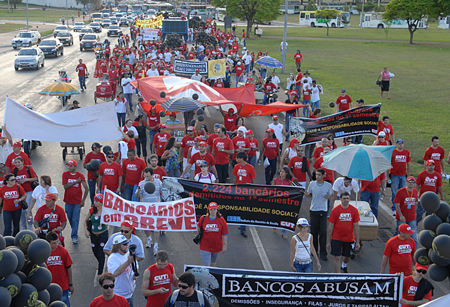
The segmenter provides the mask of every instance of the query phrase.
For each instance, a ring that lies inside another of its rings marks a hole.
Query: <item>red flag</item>
[[[96,65],[94,73],[94,78],[99,78],[103,76],[103,73],[100,65],[100,61],[98,59],[96,62]]]

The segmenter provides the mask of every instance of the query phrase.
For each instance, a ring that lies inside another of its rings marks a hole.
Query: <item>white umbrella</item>
[[[433,300],[425,304],[421,305],[423,307],[446,307],[450,306],[450,294],[445,295],[435,300]]]

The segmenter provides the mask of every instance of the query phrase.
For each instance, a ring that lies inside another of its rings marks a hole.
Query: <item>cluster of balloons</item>
[[[8,236],[4,237],[0,235],[0,306],[23,307],[63,307],[67,305],[61,301],[63,291],[59,285],[52,282],[52,274],[47,268],[45,262],[51,254],[51,246],[46,240],[38,239],[34,232],[27,230],[23,230],[14,237]]]
[[[430,214],[425,217],[423,221],[424,230],[420,231],[418,235],[418,241],[424,247],[417,249],[414,257],[415,261],[423,265],[429,265],[428,272],[428,276],[435,281],[443,281],[448,277],[450,281],[450,207],[447,203],[440,200],[436,193],[430,192],[425,192],[420,199],[420,203],[425,210]]]

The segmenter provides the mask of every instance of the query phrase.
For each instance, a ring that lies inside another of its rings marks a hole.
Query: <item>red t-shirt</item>
[[[300,86],[301,84],[301,80],[303,77],[303,75],[300,71],[296,76],[296,86]]]
[[[32,165],[32,164],[27,154],[22,151],[18,154],[20,155],[16,155],[13,151],[11,154],[9,154],[5,162],[5,166],[7,166],[12,171],[13,168],[15,168],[15,164],[14,163],[15,158],[20,156],[23,160],[24,166],[28,165]]]
[[[210,153],[212,152],[214,141],[218,136],[218,135],[214,133],[212,134],[208,137],[207,144],[208,145],[210,146]]]
[[[165,150],[165,145],[170,137],[172,136],[168,133],[167,132],[163,134],[159,132],[157,133],[156,133],[153,139],[153,144],[156,144],[156,155],[158,156],[162,156]]]
[[[113,71],[111,69],[108,73],[110,82],[112,84],[117,84],[118,80],[118,75],[119,75],[117,70]],[[112,79],[115,78],[114,80]]]
[[[239,163],[235,165],[233,170],[233,174],[236,178],[235,184],[251,184],[253,179],[256,177],[256,173],[253,167],[253,166],[248,163],[246,163],[244,167]]]
[[[292,184],[292,180],[284,179],[286,180],[280,180],[282,179],[278,177],[273,179],[273,183],[274,185],[278,185],[291,186]]]
[[[269,83],[265,83],[263,86],[265,90],[265,92],[266,94],[271,92],[275,90],[276,88],[276,86],[271,82]]]
[[[320,147],[316,147],[313,153],[313,157],[316,159],[318,159],[318,158],[323,156],[324,154],[324,149],[321,145]]]
[[[352,104],[352,100],[349,95],[342,96],[342,95],[337,98],[336,103],[339,107],[339,110],[344,111],[349,110],[350,108],[349,106],[351,102]]]
[[[402,214],[405,218],[405,221],[408,222],[415,220],[416,220],[416,212],[415,214],[416,209],[415,205],[418,200],[418,191],[415,189],[412,190],[414,191],[408,192],[406,188],[402,188],[398,190],[396,195],[394,199],[394,203],[398,203]],[[396,217],[397,220],[400,220],[399,214],[397,214]]]
[[[106,162],[106,160],[105,155],[101,152],[97,154],[92,153],[94,152],[89,152],[86,156],[83,165],[85,165],[90,162],[94,160],[97,160],[101,162]],[[88,171],[88,179],[96,180],[94,179],[96,179],[93,174],[93,172]]]
[[[409,151],[404,149],[401,151],[394,149],[393,154],[392,152],[391,164],[393,167],[390,171],[391,175],[398,176],[406,176],[406,167],[407,163],[411,161],[410,153]]]
[[[294,56],[295,61],[296,63],[300,63],[302,59],[302,54],[298,53],[297,52]]]
[[[248,138],[241,138],[237,136],[232,139],[232,140],[234,147],[234,149],[249,148],[251,147],[250,142]],[[237,152],[235,152],[232,157],[233,160],[237,160],[236,159]],[[248,151],[247,152],[248,154]]]
[[[419,284],[419,282],[415,282],[412,276],[405,276],[403,280],[403,285],[402,298],[406,300],[413,301]],[[425,294],[423,298],[423,299],[427,299],[431,301],[432,297],[432,290],[431,290]],[[412,307],[414,306],[410,305],[403,304],[402,307]]]
[[[435,150],[434,148],[430,146],[426,151],[423,158],[426,161],[431,159],[435,161],[435,171],[439,173],[440,175],[441,171],[441,160],[444,159],[445,154],[445,150],[442,147],[438,146]]]
[[[78,64],[76,68],[76,69],[78,72],[78,76],[85,76],[86,74],[86,70],[87,68],[85,64],[84,63],[82,64]]]
[[[390,135],[394,135],[394,133],[392,125],[390,124],[385,125],[382,121],[379,121],[378,123],[377,136],[379,132],[384,131],[388,137],[388,140]]]
[[[275,138],[269,138],[267,137],[263,139],[262,144],[265,146],[264,155],[266,157],[270,160],[272,160],[276,158],[278,154],[279,142],[279,140]]]
[[[147,113],[148,121],[148,123],[149,127],[153,127],[157,126],[160,122],[160,118],[159,114],[153,115],[151,112]],[[154,129],[157,130],[157,128]]]
[[[232,141],[228,138],[226,137],[223,139],[219,137],[214,140],[213,148],[215,149],[215,154],[214,154],[216,162],[216,164],[223,165],[229,163],[229,154],[222,151],[219,151],[219,149],[229,150],[233,150],[234,148]]]
[[[311,91],[308,87],[307,89],[303,89],[302,92],[303,96],[303,100],[311,100]]]
[[[129,307],[129,304],[127,300],[123,297],[119,295],[115,294],[111,300],[105,300],[102,295],[97,297],[91,302],[90,307]]]
[[[125,184],[134,185],[138,185],[140,181],[141,181],[143,176],[143,172],[146,167],[146,164],[144,160],[138,157],[136,157],[136,159],[132,161],[127,158],[123,160],[122,165],[123,172],[125,173]]]
[[[383,172],[381,175],[376,178],[372,181],[368,181],[362,180],[361,183],[361,191],[363,192],[366,190],[372,193],[376,193],[381,191],[381,181],[385,179],[385,175]]]
[[[163,306],[168,297],[171,295],[171,287],[174,269],[172,264],[169,264],[162,269],[162,270],[157,268],[156,264],[151,265],[147,268],[150,272],[150,280],[148,289],[153,290],[161,288],[164,288],[168,290],[167,292],[150,296],[147,297],[147,302],[146,307],[158,307]]]
[[[428,191],[435,193],[437,192],[437,188],[443,185],[442,180],[440,173],[436,171],[433,172],[435,173],[430,174],[426,171],[422,171],[418,176],[416,182],[417,185],[420,186],[420,195]]]
[[[215,165],[215,161],[214,157],[210,154],[209,153],[205,153],[205,155],[201,155],[200,152],[198,152],[191,156],[191,157],[189,161],[189,164],[196,166],[195,167],[194,173],[196,174],[201,172],[201,166],[200,168],[201,162],[206,161],[210,167]]]
[[[82,194],[83,196],[82,190],[81,183],[77,183],[68,189],[65,189],[63,201],[67,204],[80,204],[82,200]],[[63,185],[76,182],[79,177],[82,181],[86,182],[85,176],[81,173],[77,171],[76,172],[75,174],[70,173],[70,171],[67,171],[62,173],[62,183]]]
[[[163,177],[167,175],[165,171],[162,167],[158,166],[157,167],[157,168],[152,170],[154,171],[153,178],[156,179],[162,180]]]
[[[18,189],[20,190],[20,194],[21,196],[25,195],[25,192],[22,186],[16,184],[12,187],[9,187],[5,185],[4,186],[0,188],[0,196],[3,200],[3,210],[8,211],[15,211],[21,208],[19,203],[15,204],[13,200],[20,198]]]
[[[184,148],[184,150],[183,157],[186,158],[188,157],[188,152],[190,148],[194,146],[194,142],[195,136],[189,136],[187,135],[183,137],[181,143],[180,142],[180,147]]]
[[[416,250],[415,243],[411,237],[406,240],[402,240],[397,236],[396,236],[388,240],[386,244],[385,249],[383,254],[389,258],[389,274],[394,274],[403,272],[406,277],[412,274],[412,262],[414,254]]]
[[[245,69],[245,67],[242,63],[241,65],[236,65],[235,68],[235,73],[237,77],[241,76],[241,75]]]
[[[227,112],[224,116],[224,125],[227,131],[232,131],[232,129],[235,124],[235,122],[237,118],[237,114],[233,113],[232,117],[231,115],[230,117],[228,113]]]
[[[63,208],[55,203],[56,208],[49,220],[49,230],[52,230],[62,225],[60,224],[67,221],[67,219],[66,214]],[[45,218],[49,216],[52,211],[52,209],[48,208],[47,205],[42,205],[37,211],[34,220],[38,221],[38,222]]]
[[[218,218],[217,216],[213,221],[207,216],[202,216],[198,223],[198,228],[203,227],[203,235],[202,239],[200,243],[200,250],[201,250],[213,253],[217,253],[222,251],[223,247],[223,240],[222,236],[228,235],[228,230],[227,223],[223,217]],[[204,218],[203,224],[202,226],[202,221]]]
[[[323,157],[321,156],[314,162],[313,167],[316,170],[321,168],[322,169],[325,171],[325,175],[324,180],[332,182],[334,182],[333,171],[329,169],[324,168],[324,164]]]
[[[23,179],[28,178],[33,178],[37,177],[36,173],[35,172],[31,166],[28,166],[29,174],[27,170],[27,166],[24,166],[21,171],[15,168],[14,169],[11,173],[15,174],[16,179],[16,183],[19,184],[20,180]],[[22,184],[21,185],[25,191],[25,192],[29,192],[33,191],[32,186],[31,188],[31,183],[27,181]]]
[[[69,267],[73,264],[72,260],[68,252],[65,248],[59,245],[54,251],[52,251],[50,256],[45,263],[48,269],[52,274],[52,283],[56,283],[56,284],[60,285],[63,291],[67,290],[69,287],[69,282],[68,278],[67,269]]]
[[[297,178],[297,182],[306,182],[306,173],[302,171],[303,162],[303,158],[298,158],[300,157],[296,156],[292,158],[291,158],[288,164],[288,167],[292,169],[293,175]],[[306,157],[307,169],[310,169],[310,164],[308,159]]]
[[[259,143],[257,139],[253,137],[251,141],[249,138],[250,146],[251,150],[248,153],[248,157],[256,156],[256,150],[259,146]]]
[[[107,162],[105,162],[100,165],[99,171],[99,175],[102,176],[102,183],[101,190],[105,190],[105,185],[109,190],[113,191],[117,191],[119,187],[119,178],[124,175],[123,171],[119,164],[117,162],[113,162],[109,166]]]
[[[354,233],[354,224],[359,222],[360,219],[358,209],[350,205],[345,210],[342,206],[342,203],[333,208],[329,218],[329,222],[334,224],[331,240],[335,240],[343,242],[352,242],[355,240]]]

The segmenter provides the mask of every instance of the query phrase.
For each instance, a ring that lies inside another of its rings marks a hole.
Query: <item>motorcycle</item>
[[[33,150],[37,149],[38,146],[42,146],[42,145],[41,141],[31,140],[26,139],[22,139],[22,144],[24,151],[28,156],[30,158],[31,158],[32,152]],[[28,109],[33,110],[33,109],[32,105],[28,103],[24,106],[28,108]]]

